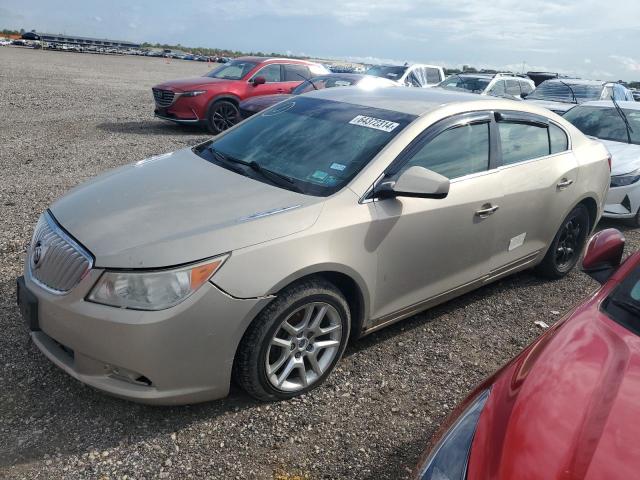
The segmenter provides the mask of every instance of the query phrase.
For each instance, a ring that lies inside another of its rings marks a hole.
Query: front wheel
[[[214,134],[218,134],[236,124],[240,120],[238,107],[233,102],[226,100],[220,100],[213,103],[210,107],[207,116],[207,126],[210,132]]]
[[[319,277],[292,286],[283,291],[256,319],[246,332],[240,344],[234,367],[234,376],[245,391],[259,400],[270,401],[291,398],[307,392],[318,386],[326,379],[344,352],[350,331],[350,314],[348,304],[344,297],[334,285]]]
[[[572,210],[562,223],[551,244],[543,260],[536,268],[536,272],[547,278],[558,279],[563,277],[572,270],[578,261],[587,239],[588,234],[590,230],[590,222],[588,210],[584,205],[579,204]]]

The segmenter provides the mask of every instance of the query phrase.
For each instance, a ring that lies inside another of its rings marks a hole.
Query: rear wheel
[[[220,100],[213,103],[210,107],[207,116],[207,126],[210,132],[214,134],[218,134],[236,124],[240,119],[238,107],[233,102],[226,100]]]
[[[536,268],[537,273],[547,278],[558,279],[563,277],[572,270],[577,263],[587,239],[588,232],[590,231],[590,223],[588,210],[584,205],[580,204],[575,207],[564,220],[545,256],[543,260]]]
[[[245,391],[257,399],[269,401],[291,398],[307,392],[320,385],[327,377],[343,354],[349,336],[350,316],[348,305],[344,297],[334,285],[320,278],[301,282],[286,289],[256,319],[245,334],[241,342],[234,366],[234,376]]]

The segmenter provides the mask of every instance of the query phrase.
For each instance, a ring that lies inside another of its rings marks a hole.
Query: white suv
[[[451,90],[462,90],[483,95],[490,95],[499,97],[514,98],[521,99],[535,90],[535,84],[531,79],[510,74],[499,73],[495,74],[469,73],[464,73],[460,74],[453,74],[437,86],[439,87]]]
[[[385,78],[396,81],[399,85],[424,88],[436,86],[444,80],[445,76],[443,68],[438,66],[419,64],[406,64],[401,66],[397,65],[375,65],[369,68],[365,73],[369,75]]]

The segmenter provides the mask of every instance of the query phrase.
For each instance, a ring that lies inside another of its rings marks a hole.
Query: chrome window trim
[[[88,264],[87,270],[80,278],[78,283],[94,268],[94,259],[91,254],[60,227],[49,210],[47,210],[42,214],[45,220],[52,231],[71,246],[87,260]],[[73,289],[62,291],[54,289],[44,284],[33,275],[31,261],[31,249],[32,245],[30,243],[27,253],[26,263],[29,279],[41,288],[49,293],[59,296],[63,296],[69,294]]]

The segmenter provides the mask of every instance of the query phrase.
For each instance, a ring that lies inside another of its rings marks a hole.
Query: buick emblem
[[[38,241],[34,247],[32,255],[32,262],[34,267],[36,268],[40,265],[39,264],[42,259],[44,252],[43,247],[40,241]]]

